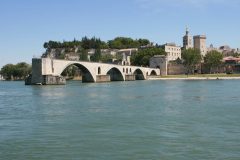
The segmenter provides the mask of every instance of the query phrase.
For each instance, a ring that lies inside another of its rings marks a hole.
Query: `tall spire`
[[[193,48],[193,41],[191,35],[189,33],[189,29],[186,25],[186,34],[183,38],[183,46],[185,49],[192,48]]]
[[[187,26],[186,27],[186,35],[190,34],[189,33],[189,30]]]

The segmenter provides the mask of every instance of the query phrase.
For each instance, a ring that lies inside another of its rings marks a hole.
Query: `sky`
[[[9,63],[15,64],[23,61],[30,64],[33,57],[39,57],[44,52],[43,43],[50,40],[61,41],[73,40],[75,38],[80,40],[84,36],[92,37],[93,36],[98,37],[105,41],[121,36],[134,38],[146,38],[155,43],[162,44],[169,42],[174,42],[178,45],[182,45],[182,38],[185,33],[186,25],[189,29],[191,35],[196,35],[205,34],[207,37],[207,45],[213,44],[216,47],[226,44],[233,48],[240,48],[240,34],[239,30],[240,26],[240,0],[20,0],[0,0],[0,67]]]

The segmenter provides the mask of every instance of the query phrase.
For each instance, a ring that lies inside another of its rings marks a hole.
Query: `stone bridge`
[[[154,76],[160,75],[160,69],[154,68],[150,68],[135,66],[128,66],[111,64],[103,63],[99,63],[80,61],[59,60],[55,59],[45,58],[33,58],[32,61],[32,75],[29,76],[26,81],[26,84],[65,84],[65,79],[61,75],[64,70],[69,66],[74,65],[78,67],[82,72],[82,82],[99,82],[120,81],[146,80],[150,76]]]

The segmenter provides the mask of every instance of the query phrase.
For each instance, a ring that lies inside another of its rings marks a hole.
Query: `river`
[[[65,86],[25,86],[23,82],[8,82],[0,81],[0,160],[11,160],[15,159],[22,160],[116,160],[155,160],[159,159],[166,160],[201,160],[240,160],[240,81],[236,80],[171,80],[169,81],[142,81],[89,84],[76,81],[69,81]]]

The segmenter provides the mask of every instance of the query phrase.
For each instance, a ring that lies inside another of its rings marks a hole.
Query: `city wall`
[[[168,75],[175,75],[186,74],[187,72],[187,71],[186,67],[182,64],[180,64],[168,63],[167,71]]]

